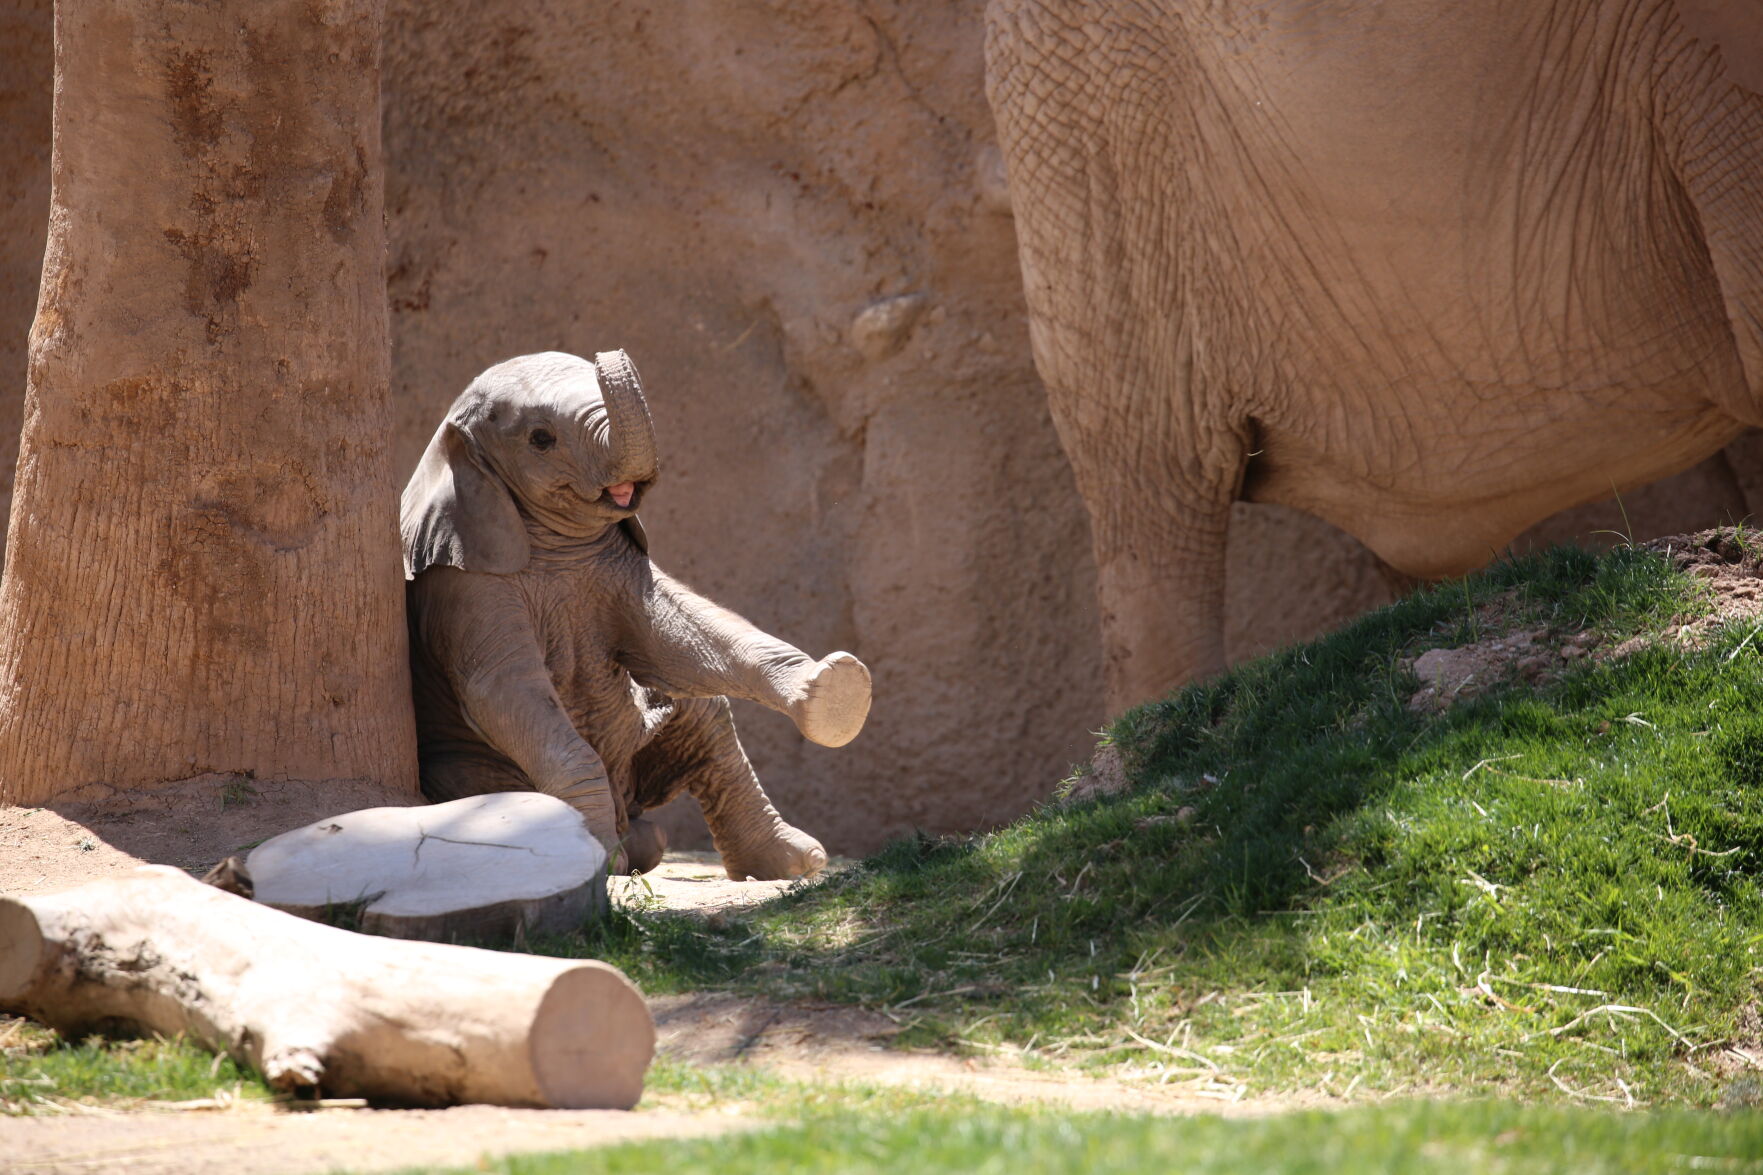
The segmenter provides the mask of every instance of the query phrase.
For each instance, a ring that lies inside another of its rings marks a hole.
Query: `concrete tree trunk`
[[[294,780],[370,780],[415,792],[415,753],[408,687],[395,475],[390,454],[379,102],[380,0],[254,0],[250,3],[95,0],[57,7],[51,218],[40,299],[31,339],[25,417],[0,608],[0,802],[115,798],[215,772]]]

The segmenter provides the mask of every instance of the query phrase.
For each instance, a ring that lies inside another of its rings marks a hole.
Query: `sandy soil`
[[[761,903],[790,889],[794,881],[731,881],[714,851],[670,851],[660,867],[645,876],[610,880],[610,899],[617,904],[652,905],[664,909],[692,912],[711,920]],[[828,872],[836,872],[852,865],[851,859],[835,857],[829,863]]]
[[[49,892],[129,870],[142,863],[173,865],[200,874],[219,860],[274,835],[341,812],[376,806],[412,804],[414,797],[365,784],[258,781],[217,775],[190,780],[147,795],[132,794],[127,812],[100,801],[83,804],[57,804],[53,809],[0,806],[0,894]]]
[[[1332,1102],[1322,1097],[1244,1098],[1240,1089],[1225,1085],[1167,1086],[1095,1076],[1076,1071],[1031,1069],[1009,1057],[964,1058],[926,1050],[900,1050],[888,1046],[902,1026],[879,1013],[837,1005],[784,1005],[716,993],[650,998],[663,1054],[697,1064],[749,1065],[784,1078],[808,1082],[843,1082],[947,1091],[1007,1104],[1041,1104],[1081,1110],[1184,1114],[1191,1113],[1257,1114]]]
[[[436,1111],[341,1109],[290,1114],[258,1104],[183,1111],[94,1109],[65,1115],[0,1119],[0,1172],[39,1175],[111,1171],[156,1175],[311,1175],[341,1169],[364,1172],[427,1166],[468,1166],[481,1156],[583,1147],[645,1138],[697,1136],[764,1124],[745,1106],[697,1107],[682,1099],[650,1096],[635,1113],[515,1110],[478,1106]],[[1230,1088],[1169,1087],[1030,1069],[1010,1058],[964,1058],[888,1047],[901,1026],[882,1014],[847,1007],[786,1005],[710,993],[651,998],[662,1055],[693,1063],[750,1065],[792,1080],[847,1082],[944,1090],[1011,1104],[1041,1103],[1077,1109],[1169,1113],[1264,1113],[1301,1104],[1291,1100],[1242,1099]],[[0,809],[0,892],[43,892],[153,861],[198,871],[257,839],[327,814],[268,788],[268,793],[178,822],[39,810]],[[613,901],[650,903],[711,918],[769,899],[791,883],[730,882],[711,852],[676,853],[644,879],[614,879]]]
[[[283,1175],[347,1170],[361,1172],[432,1166],[470,1166],[483,1156],[568,1149],[649,1138],[696,1136],[750,1125],[749,1119],[715,1113],[513,1110],[480,1105],[437,1111],[335,1111],[284,1113],[260,1107],[213,1112],[136,1112],[107,1117],[37,1117],[0,1120],[0,1172],[40,1175],[113,1171],[139,1175]]]

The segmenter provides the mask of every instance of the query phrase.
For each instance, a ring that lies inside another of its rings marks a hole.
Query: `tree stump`
[[[534,792],[503,792],[429,806],[372,808],[331,818],[273,837],[250,852],[243,865],[255,900],[303,917],[346,925],[370,933],[406,939],[508,941],[521,934],[565,933],[606,912],[607,855],[577,812],[562,800]]]
[[[308,921],[204,885],[170,867],[155,866],[53,895],[0,899],[0,1010],[25,1014],[69,1034],[98,1030],[179,1034],[261,1071],[274,1088],[403,1105],[438,1106],[469,1102],[560,1108],[630,1108],[638,1101],[654,1046],[654,1025],[641,994],[618,970],[600,962],[556,959],[366,936]]]

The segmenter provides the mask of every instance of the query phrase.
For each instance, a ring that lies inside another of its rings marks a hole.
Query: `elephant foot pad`
[[[824,746],[839,747],[851,741],[862,729],[871,704],[871,679],[868,669],[851,653],[835,652],[818,662],[806,685],[804,696],[793,706],[793,715],[800,732],[811,741]]]
[[[567,932],[606,912],[607,856],[578,813],[563,801],[534,792],[503,792],[425,806],[373,808],[325,819],[269,839],[213,878],[238,891],[248,886],[253,900],[305,917],[396,938],[503,943],[524,935]]]

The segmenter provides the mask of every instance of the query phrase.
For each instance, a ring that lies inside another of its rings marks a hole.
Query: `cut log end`
[[[619,970],[601,962],[587,962],[556,977],[540,1004],[530,1031],[530,1062],[543,1104],[558,1108],[631,1109],[638,1103],[654,1050],[655,1030],[647,1006],[638,990]]]
[[[305,1047],[279,1049],[265,1055],[261,1067],[263,1075],[271,1087],[285,1093],[298,1093],[316,1091],[321,1085],[325,1070],[324,1060],[316,1049]]]

